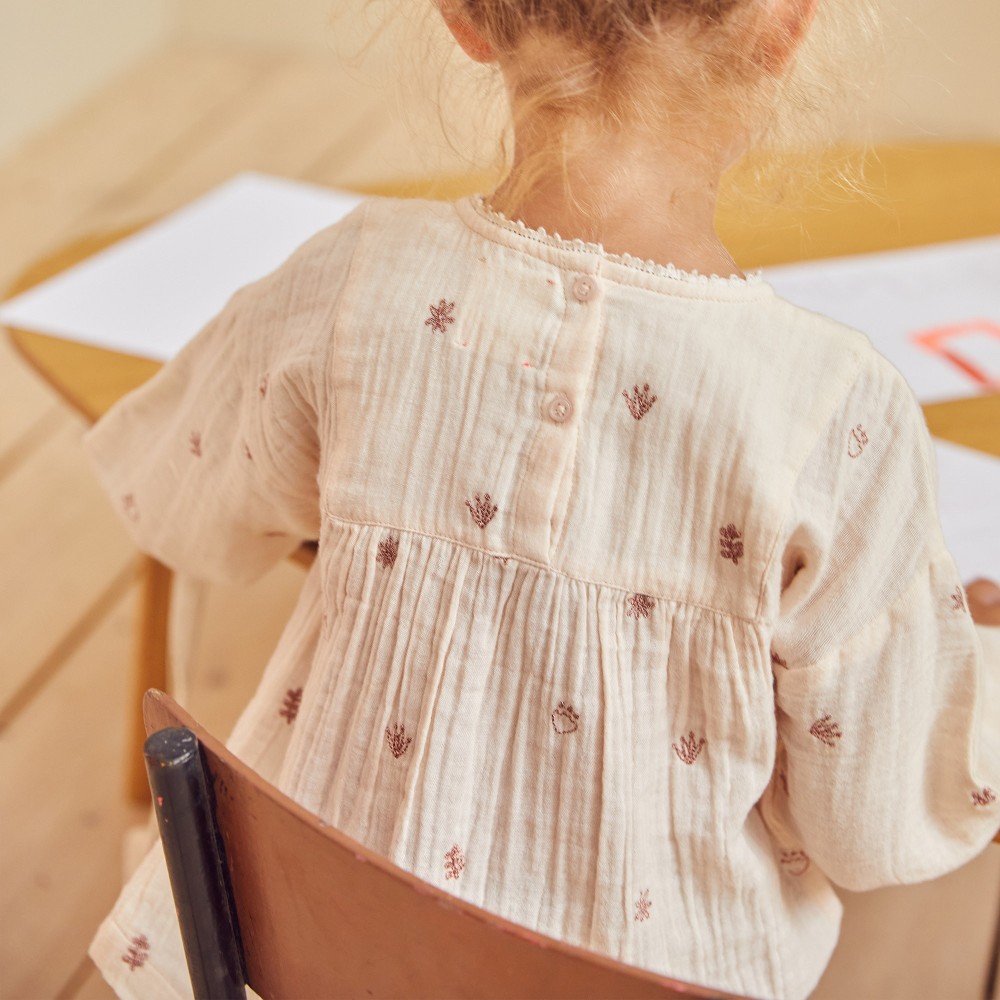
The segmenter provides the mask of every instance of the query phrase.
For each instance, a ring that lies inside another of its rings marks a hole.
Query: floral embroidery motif
[[[771,650],[771,662],[773,665],[777,665],[788,670],[788,663],[773,650]]]
[[[654,602],[648,595],[642,594],[634,594],[629,601],[629,607],[626,613],[626,617],[634,617],[637,621],[640,617],[646,618],[654,606]]]
[[[649,898],[649,890],[645,889],[641,894],[636,903],[636,910],[634,920],[641,922],[649,918],[651,905]]]
[[[552,712],[551,719],[552,724],[557,734],[561,735],[576,731],[578,729],[579,715],[572,706],[560,701],[556,709]]]
[[[131,972],[144,965],[149,955],[150,949],[150,944],[145,935],[138,935],[131,938],[129,947],[126,953],[122,957],[122,961],[129,966]]]
[[[686,764],[691,765],[695,762],[706,742],[705,737],[697,740],[694,732],[690,731],[687,737],[682,737],[680,741],[681,745],[679,748],[675,742],[672,746],[680,760]]]
[[[501,561],[505,565],[508,563],[510,556],[505,556],[493,555],[493,558]]]
[[[456,844],[445,854],[445,859],[446,879],[458,879],[465,866],[466,860],[458,845]]]
[[[961,587],[957,586],[950,596],[952,601],[951,610],[962,612],[967,612],[967,607],[963,591]]]
[[[986,806],[998,800],[996,794],[990,787],[983,787],[981,791],[973,791],[971,794],[972,799],[975,806]]]
[[[139,517],[138,507],[133,494],[129,493],[122,497],[122,507],[125,514],[133,523],[138,521]]]
[[[810,734],[828,746],[836,746],[836,741],[842,737],[842,734],[837,723],[832,721],[830,714],[826,714],[813,723],[809,730]]]
[[[479,495],[475,493],[475,506],[466,498],[465,503],[469,508],[473,518],[480,528],[485,528],[487,524],[491,521],[498,509],[496,505],[491,503],[491,498],[488,492],[482,500]]]
[[[258,387],[259,393],[262,399],[265,398],[268,390],[269,382],[269,373],[265,373],[260,380]]]
[[[385,730],[385,735],[390,749],[394,757],[398,759],[405,752],[412,741],[412,738],[405,735],[405,727],[394,724],[391,733],[387,726]]]
[[[392,536],[387,536],[379,543],[376,562],[384,568],[389,568],[393,566],[398,552],[398,539]]]
[[[731,560],[736,566],[743,555],[744,551],[741,532],[731,523],[720,528],[720,538],[721,554],[723,558]]]
[[[301,703],[303,693],[303,689],[301,687],[294,689],[287,689],[282,708],[279,712],[279,716],[285,718],[287,723],[291,724],[297,716]]]
[[[430,327],[434,332],[445,333],[447,326],[455,322],[455,318],[451,314],[455,306],[455,302],[448,302],[444,299],[441,299],[436,307],[433,303],[429,306],[430,310],[430,315],[425,321],[424,325]]]
[[[847,451],[850,458],[855,459],[859,457],[869,442],[869,438],[860,423],[850,430],[848,441]]]
[[[647,413],[658,397],[649,394],[649,384],[645,383],[641,392],[637,384],[632,387],[636,398],[631,397],[625,389],[621,394],[625,397],[629,410],[634,418],[638,421]]]
[[[794,876],[801,876],[810,866],[810,859],[802,850],[781,850],[780,862],[785,871]]]
[[[200,433],[192,431],[189,440],[190,452],[197,457],[202,457],[201,442],[201,437]]]

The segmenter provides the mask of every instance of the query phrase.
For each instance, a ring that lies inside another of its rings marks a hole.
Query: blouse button
[[[550,417],[554,422],[559,423],[565,422],[572,415],[573,409],[572,403],[566,395],[562,393],[557,393],[551,400],[548,406],[548,413]]]
[[[575,279],[572,287],[573,293],[577,300],[581,302],[587,302],[595,296],[597,289],[595,280],[588,276],[580,276]]]

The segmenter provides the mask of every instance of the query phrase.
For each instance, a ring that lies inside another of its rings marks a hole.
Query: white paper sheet
[[[1000,533],[997,529],[997,520],[1000,513],[1000,459],[948,442],[934,439],[938,469],[939,507],[945,542],[958,567],[963,584],[981,575],[1000,582]]]
[[[1000,236],[898,251],[813,262],[765,269],[763,276],[779,294],[797,304],[832,317],[866,333],[877,347],[903,374],[922,403],[1000,391]]]
[[[247,172],[237,176],[191,204],[0,306],[0,323],[159,360],[168,360],[223,307],[233,291],[277,268],[295,248],[317,232],[343,217],[361,200],[360,196]]]

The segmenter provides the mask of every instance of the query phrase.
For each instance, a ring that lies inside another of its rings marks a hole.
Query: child
[[[229,745],[255,768],[314,813],[420,877],[522,925],[669,976],[752,997],[804,998],[815,986],[837,941],[841,907],[830,882],[855,890],[936,877],[974,858],[1000,828],[1000,643],[995,630],[976,629],[936,519],[934,456],[921,412],[903,379],[860,334],[780,300],[763,281],[739,273],[711,222],[718,177],[748,141],[747,94],[765,104],[786,72],[813,13],[813,0],[450,0],[441,12],[471,57],[499,63],[512,99],[517,143],[512,174],[493,195],[446,202],[372,200],[306,243],[277,272],[242,290],[173,363],[109,414],[87,439],[105,485],[142,547],[173,567],[217,580],[252,580],[308,538],[320,541],[297,608]],[[187,976],[159,851],[154,851],[125,890],[90,952],[122,997],[187,996]]]

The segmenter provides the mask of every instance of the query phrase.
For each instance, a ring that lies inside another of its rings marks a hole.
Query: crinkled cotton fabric
[[[1000,827],[1000,630],[975,627],[938,523],[933,455],[921,411],[901,376],[861,334],[781,300],[764,281],[701,277],[526,228],[470,198],[451,203],[373,199],[310,240],[274,273],[240,291],[176,359],[102,419],[85,441],[108,493],[141,548],[177,570],[218,581],[251,581],[308,539],[320,542],[297,607],[229,744],[246,762],[323,820],[439,888],[543,933],[679,979],[756,997],[804,998],[818,981],[837,940],[841,910],[832,882],[854,890],[934,878],[974,858]],[[95,937],[90,953],[120,996],[148,1000],[191,996],[160,851],[152,851]]]

